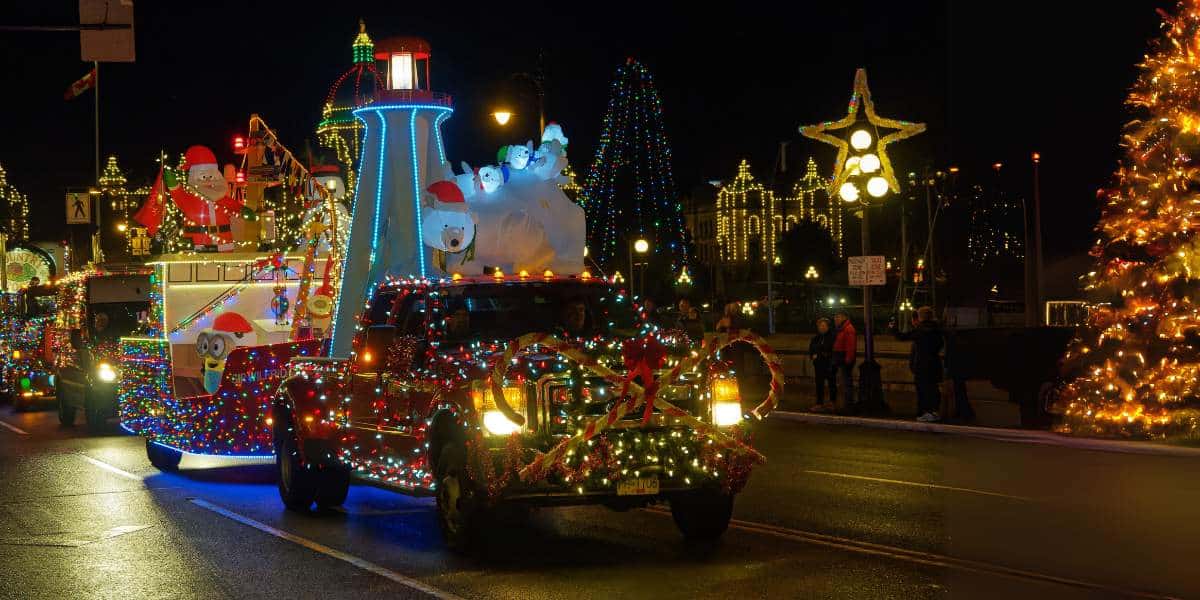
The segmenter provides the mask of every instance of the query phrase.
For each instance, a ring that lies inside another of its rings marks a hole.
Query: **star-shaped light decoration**
[[[858,110],[865,105],[866,121],[876,129],[888,129],[895,130],[880,137],[875,146],[875,153],[878,157],[883,177],[892,192],[899,193],[899,186],[886,150],[889,144],[908,138],[925,131],[925,124],[909,122],[881,117],[876,113],[869,88],[865,69],[860,68],[856,72],[853,91],[848,107],[847,115],[840,120],[824,122],[816,125],[801,126],[800,131],[804,136],[833,145],[838,148],[838,156],[833,179],[830,188],[830,195],[836,195],[849,176],[858,174],[858,167],[846,168],[850,145],[846,137],[830,134],[851,127],[858,121]]]

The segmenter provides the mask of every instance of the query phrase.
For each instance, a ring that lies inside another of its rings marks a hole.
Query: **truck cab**
[[[352,478],[410,494],[436,496],[442,529],[450,546],[465,549],[500,508],[597,504],[620,510],[667,502],[687,539],[713,539],[726,530],[735,496],[744,484],[757,453],[731,450],[713,440],[741,439],[750,423],[726,364],[717,356],[666,380],[669,367],[700,349],[700,341],[652,326],[623,291],[588,276],[555,277],[550,273],[540,276],[391,280],[377,287],[361,315],[350,359],[292,359],[292,376],[285,380],[273,404],[274,434],[281,500],[294,511],[342,504]],[[654,388],[666,408],[639,408],[617,417],[616,407],[627,400],[630,381]],[[543,462],[548,454],[598,421],[604,422],[605,430],[556,460]],[[650,346],[661,350],[661,360],[646,364],[629,355]],[[517,344],[536,331],[539,343]]]
[[[102,428],[107,419],[117,415],[116,391],[119,372],[119,338],[132,334],[144,322],[150,306],[151,271],[143,266],[90,267],[60,280],[57,313],[52,335],[60,423],[73,426],[77,411],[83,410],[88,427],[94,430]]]

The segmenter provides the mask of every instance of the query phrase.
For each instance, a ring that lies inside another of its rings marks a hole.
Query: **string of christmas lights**
[[[596,261],[605,266],[623,264],[628,249],[621,245],[628,242],[628,236],[643,235],[651,238],[651,252],[669,257],[672,272],[676,272],[687,260],[682,212],[676,193],[672,169],[672,152],[665,133],[661,99],[649,70],[639,62],[631,58],[618,68],[610,89],[610,98],[594,160],[582,187],[580,201],[587,213],[589,250]]]

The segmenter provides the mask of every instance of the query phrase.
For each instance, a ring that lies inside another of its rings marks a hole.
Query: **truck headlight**
[[[117,378],[117,372],[110,363],[103,362],[98,365],[96,373],[98,379],[103,382],[108,383],[114,382]]]
[[[737,383],[736,379],[721,378],[712,380],[711,386],[712,402],[712,423],[720,427],[735,425],[742,420],[742,412]]]
[[[483,415],[483,423],[485,432],[495,435],[509,435],[520,430],[521,426],[510,420],[498,409],[491,390],[489,386],[481,386],[471,391],[471,397],[476,409]],[[523,386],[507,386],[502,388],[505,400],[512,409],[519,414],[524,415],[525,411],[525,391]]]

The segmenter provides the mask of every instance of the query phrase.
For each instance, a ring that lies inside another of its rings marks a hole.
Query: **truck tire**
[[[96,406],[97,401],[93,396],[90,387],[84,387],[83,396],[84,394],[85,420],[89,431],[93,433],[102,433],[107,427],[107,414],[104,408]]]
[[[278,489],[281,499],[287,509],[307,513],[316,500],[319,473],[302,462],[295,433],[289,430],[290,425],[287,420],[282,419],[275,432],[275,447]]]
[[[167,447],[153,442],[147,438],[146,443],[146,452],[149,462],[155,467],[161,471],[168,472],[173,472],[177,470],[182,458],[182,452],[176,449]]]
[[[686,540],[697,542],[715,541],[726,531],[732,515],[733,496],[714,490],[697,490],[676,495],[670,498],[670,505],[673,518],[678,528]]]
[[[477,485],[470,477],[467,470],[467,458],[465,450],[461,444],[449,442],[442,446],[436,466],[435,475],[437,486],[436,496],[439,521],[447,547],[452,550],[460,552],[468,550],[476,540],[480,529],[483,523],[482,514],[484,508],[480,491]]]
[[[70,427],[74,425],[76,416],[76,410],[75,406],[71,405],[67,402],[65,389],[60,387],[57,394],[58,418],[61,425]]]
[[[319,509],[324,510],[343,505],[348,495],[350,480],[350,473],[344,469],[334,466],[328,466],[318,473],[318,484],[315,495],[315,501]]]

